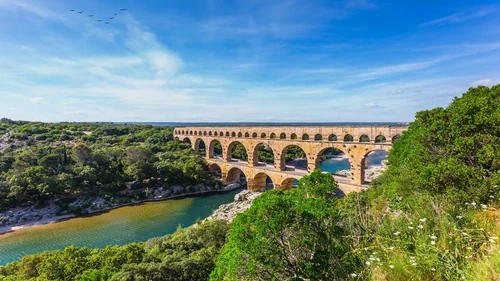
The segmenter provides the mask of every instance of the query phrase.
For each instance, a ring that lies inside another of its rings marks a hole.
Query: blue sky
[[[342,1],[288,0],[279,1],[241,0],[174,1],[154,0],[133,1],[21,0],[0,0],[0,116],[15,119],[49,121],[198,121],[212,122],[261,121],[319,122],[372,121],[412,121],[416,111],[446,105],[469,88],[480,84],[489,86],[500,83],[500,4],[496,1],[403,1],[347,0]],[[107,25],[97,21],[111,16],[121,8],[129,9],[120,13]],[[71,9],[84,10],[82,14],[67,11]]]

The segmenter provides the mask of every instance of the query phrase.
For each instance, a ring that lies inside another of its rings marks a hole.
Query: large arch
[[[182,141],[182,142],[187,143],[189,143],[191,146],[192,142],[191,144],[191,139],[189,137],[185,137]]]
[[[248,155],[247,148],[239,141],[233,141],[228,145],[227,150],[227,157],[226,161],[233,161],[233,157],[237,161],[241,160],[242,161],[248,161]]]
[[[212,163],[208,165],[208,170],[217,178],[215,179],[221,180],[223,175],[222,174],[222,170],[220,166],[216,163]]]
[[[344,149],[340,147],[328,147],[320,150],[316,156],[316,160],[315,167],[321,169],[322,171],[337,175],[345,176],[350,171],[351,167],[348,155]]]
[[[248,179],[244,172],[244,171],[237,167],[232,167],[227,173],[226,179],[226,183],[228,183],[240,182],[241,184],[241,180],[242,176],[245,177],[245,181],[249,180]]]
[[[252,162],[253,166],[265,165],[270,164],[274,164],[274,152],[272,148],[268,145],[261,142],[253,147],[252,156]]]
[[[210,159],[213,158],[218,158],[223,156],[222,146],[220,141],[217,139],[212,139],[209,144],[208,152],[208,156]]]
[[[293,178],[286,178],[286,179],[282,181],[279,187],[278,188],[275,184],[275,188],[279,189],[283,191],[289,190],[293,188],[293,187],[297,185],[298,181],[297,179]]]
[[[280,135],[280,139],[286,139],[286,134],[285,133],[281,133]]]
[[[251,189],[251,191],[256,191],[264,189],[269,189],[274,188],[274,183],[273,183],[271,178],[264,172],[259,172],[254,176],[252,186],[250,187],[249,185],[249,189]]]
[[[284,147],[280,154],[280,166],[276,168],[281,171],[286,171],[288,166],[288,168],[293,170],[297,169],[302,170],[307,170],[308,164],[306,150],[300,146],[295,144],[291,144],[285,147]]]
[[[199,138],[195,140],[194,148],[195,152],[199,153],[201,155],[206,155],[206,145],[203,139]]]
[[[361,160],[361,165],[363,169],[363,173],[362,178],[365,182],[370,182],[379,176],[382,172],[387,167],[387,163],[388,151],[383,149],[375,149],[367,152],[364,156],[362,162]]]

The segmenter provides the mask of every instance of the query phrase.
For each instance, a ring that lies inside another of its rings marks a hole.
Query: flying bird
[[[81,11],[77,13],[79,13],[80,14],[84,12],[82,11]]]
[[[109,17],[110,20],[111,18],[111,20],[115,18],[113,17]]]
[[[110,22],[105,22],[105,24],[110,24]]]
[[[102,20],[100,19],[96,21],[102,22]]]
[[[115,16],[119,14],[115,13],[114,16]]]
[[[120,9],[120,11],[126,11],[128,9]]]
[[[94,15],[90,15],[87,17],[94,17]]]
[[[68,11],[73,12],[76,10],[72,9]]]

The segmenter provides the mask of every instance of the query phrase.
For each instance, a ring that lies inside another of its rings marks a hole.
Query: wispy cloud
[[[475,81],[470,84],[471,87],[483,86],[487,86],[490,87],[497,84],[500,84],[500,79],[495,79],[488,78],[484,79],[480,79]]]
[[[34,104],[40,104],[45,103],[45,99],[41,97],[31,97],[33,98],[29,98],[29,101]]]
[[[436,19],[420,24],[420,27],[426,27],[438,25],[442,25],[463,22],[475,19],[480,18],[487,15],[492,13],[498,9],[495,7],[484,7],[484,8],[466,13],[456,13],[440,18]]]

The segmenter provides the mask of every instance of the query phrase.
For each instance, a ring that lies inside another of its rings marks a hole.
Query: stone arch
[[[227,173],[226,179],[225,182],[228,183],[240,182],[242,174],[246,179],[248,182],[248,178],[244,172],[244,171],[237,167],[232,167]]]
[[[378,135],[377,137],[376,135],[375,142],[376,143],[385,143],[386,141],[386,137],[383,135]]]
[[[202,136],[200,135],[202,135],[202,131],[200,130],[198,135]]]
[[[212,139],[209,144],[208,153],[208,157],[211,158],[218,158],[223,156],[223,150],[221,142],[217,139]]]
[[[276,187],[276,188],[281,190],[284,191],[292,189],[294,185],[295,185],[298,180],[294,178],[286,178],[286,179],[282,181],[279,187]]]
[[[315,158],[315,162],[314,169],[320,168],[324,172],[328,172],[334,174],[338,174],[339,171],[350,170],[351,168],[351,164],[347,155],[347,148],[340,146],[335,146],[333,147],[327,147],[322,149],[318,151]],[[324,163],[323,161],[328,161]]]
[[[387,159],[388,153],[388,148],[382,149],[374,149],[366,151],[361,160],[359,167],[360,171],[360,182],[363,183],[373,180],[375,177],[371,173],[378,173],[375,171],[370,171],[370,174],[367,175],[367,169],[373,166],[379,166],[383,165],[385,159]]]
[[[261,138],[266,138],[266,133],[261,133]]]
[[[227,148],[226,161],[233,161],[233,152],[234,148],[238,148],[240,150],[236,151],[239,153],[234,157],[239,160],[246,161],[248,160],[248,150],[245,146],[244,144],[239,141],[232,141],[228,146]]]
[[[259,172],[254,176],[252,186],[249,185],[249,189],[252,191],[257,191],[263,189],[271,188],[271,185],[273,189],[274,188],[274,184],[272,181],[271,177],[264,172]],[[270,184],[268,187],[268,183],[270,182]]]
[[[183,134],[185,134],[183,129],[181,132]]]
[[[225,136],[228,137],[230,136],[230,133],[227,131],[226,130]]]
[[[244,136],[245,138],[249,138],[250,136],[248,132],[246,132]]]
[[[208,170],[215,175],[216,179],[221,180],[223,176],[222,174],[222,170],[220,166],[216,163],[212,163],[208,165]]]
[[[277,166],[276,168],[281,171],[285,171],[287,167],[286,168],[287,161],[293,163],[288,163],[292,166],[294,166],[294,169],[305,170],[306,170],[308,166],[307,153],[305,149],[299,145],[295,144],[291,144],[284,147],[279,155],[280,161]],[[299,156],[299,158],[288,158],[287,160],[287,154],[289,149],[293,149],[295,151],[291,151],[289,152],[293,152],[295,156]],[[298,151],[299,148],[302,152]]]
[[[334,134],[330,134],[328,137],[328,141],[337,141],[337,136]]]
[[[194,148],[195,152],[199,153],[203,155],[207,154],[206,153],[206,145],[203,139],[199,138],[195,140]]]
[[[236,137],[236,133],[234,132],[232,132],[231,135],[231,137]]]
[[[291,134],[291,139],[294,140],[298,139],[297,138],[297,135],[294,133]]]
[[[321,141],[323,137],[322,136],[321,134],[316,134],[314,138],[314,140],[319,141]]]
[[[203,134],[203,136],[207,136],[207,131],[204,131]]]
[[[395,135],[390,139],[392,139],[392,143],[393,143],[401,138],[401,135],[397,134]]]
[[[275,139],[276,138],[276,134],[275,133],[271,133],[270,136],[271,139]]]
[[[353,142],[354,140],[353,136],[350,134],[346,134],[344,137],[344,142]]]
[[[359,141],[360,142],[370,142],[370,137],[368,135],[364,134],[360,136]]]
[[[185,137],[182,141],[182,142],[186,143],[190,143],[188,144],[192,145],[191,140],[189,137]]]
[[[194,134],[195,136],[199,134],[198,133],[197,131],[194,131]]]
[[[242,138],[242,136],[243,136],[241,132],[239,132],[237,136],[240,138]]]
[[[210,136],[212,136],[212,131],[209,131],[208,134]]]
[[[189,135],[193,135],[193,131],[191,131],[190,130]]]
[[[257,138],[257,136],[258,136],[256,132],[255,131],[252,135],[252,138]]]
[[[218,136],[218,132],[216,130],[214,133],[214,136]]]
[[[221,131],[219,134],[220,137],[223,137],[224,135],[225,134]]]
[[[252,154],[252,158],[251,156],[253,166],[257,166],[260,165],[259,162],[262,162],[266,164],[273,164],[274,162],[274,151],[271,146],[267,145],[262,142],[254,146],[253,149]],[[265,159],[260,159],[260,158],[264,158]],[[268,148],[265,147],[267,146]],[[270,154],[272,155],[267,155]]]
[[[280,135],[280,139],[286,139],[286,134],[285,133],[281,133]]]
[[[302,136],[302,140],[309,140],[309,135],[307,134],[303,134]]]

